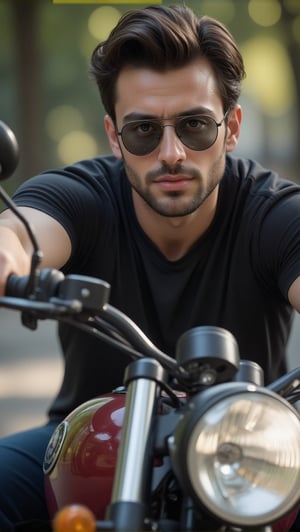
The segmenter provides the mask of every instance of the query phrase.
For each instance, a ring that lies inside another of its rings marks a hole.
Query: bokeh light
[[[72,106],[66,105],[63,105],[52,108],[47,115],[45,121],[45,125],[47,133],[51,139],[55,142],[60,141],[64,135],[72,130],[77,129],[75,130],[82,129],[84,124],[84,120],[81,112],[76,108]]]
[[[75,161],[88,158],[97,156],[99,152],[97,144],[93,136],[85,131],[79,130],[75,130],[68,133],[62,137],[58,144],[57,150],[60,160],[65,164],[71,164]]]
[[[249,15],[253,20],[257,24],[261,26],[267,27],[275,25],[279,21],[281,17],[281,7],[278,0],[250,0],[248,4],[248,9]]]
[[[120,11],[116,8],[111,6],[104,6],[96,9],[92,12],[88,20],[88,27],[89,31],[94,38],[100,42],[106,39],[113,28],[117,23],[121,15]]]
[[[257,36],[245,43],[241,48],[245,63],[247,74],[244,84],[244,89],[254,97],[265,114],[271,116],[281,115],[289,111],[295,100],[295,90],[293,74],[288,55],[283,45],[277,40],[272,38],[261,36]]]

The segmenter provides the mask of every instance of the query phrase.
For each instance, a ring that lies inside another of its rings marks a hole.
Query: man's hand
[[[19,219],[10,211],[6,210],[0,216],[0,296],[5,295],[5,288],[8,276],[12,273],[18,275],[27,275],[30,271],[31,261],[33,249],[29,236],[25,227]],[[64,228],[54,219],[40,211],[30,208],[21,207],[20,210],[31,225],[43,255],[41,267],[46,267],[60,269],[66,262],[69,258],[71,253],[71,243],[68,235]]]
[[[5,295],[5,289],[8,276],[13,273],[17,275],[25,275],[29,273],[31,261],[31,253],[26,252],[15,232],[7,226],[0,226],[0,294],[1,296]]]
[[[288,293],[288,297],[291,304],[300,314],[300,275],[292,284],[289,289]]]

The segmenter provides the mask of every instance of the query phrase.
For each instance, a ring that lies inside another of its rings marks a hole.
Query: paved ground
[[[62,362],[56,337],[56,324],[51,321],[40,321],[36,331],[31,331],[21,325],[20,316],[17,312],[0,309],[0,436],[4,435],[16,430],[30,427],[44,420],[46,411],[51,399],[57,391],[62,375]]]
[[[21,325],[19,313],[12,311],[0,310],[0,437],[16,430],[30,427],[45,420],[45,412],[53,396],[58,389],[62,374],[62,364],[56,337],[56,328],[55,323],[50,321],[40,322],[37,331],[30,331]],[[290,367],[293,368],[300,364],[299,350],[300,342],[300,316],[297,315],[289,348]]]

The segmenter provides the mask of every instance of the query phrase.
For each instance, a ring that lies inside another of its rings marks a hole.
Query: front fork
[[[125,413],[120,444],[118,454],[111,503],[108,508],[106,517],[113,525],[113,531],[141,531],[147,528],[145,521],[147,508],[147,498],[149,502],[153,462],[153,447],[154,425],[158,408],[158,402],[161,384],[165,381],[165,372],[161,365],[153,359],[145,358],[133,362],[128,366],[125,376],[125,385],[127,389],[125,408]]]
[[[145,530],[151,530],[151,523],[146,522],[151,486],[153,462],[153,449],[154,427],[158,409],[158,402],[162,385],[166,380],[166,375],[164,369],[155,359],[145,358],[133,362],[128,366],[125,376],[125,385],[127,389],[125,407],[125,413],[115,472],[111,501],[106,513],[106,520],[107,528],[100,526],[99,530],[112,530],[116,532],[141,532]],[[250,532],[272,532],[272,527],[257,527]],[[242,532],[239,528],[225,527],[221,528],[219,532]]]

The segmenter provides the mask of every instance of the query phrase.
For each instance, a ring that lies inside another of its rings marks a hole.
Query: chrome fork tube
[[[125,378],[127,389],[125,408],[125,413],[118,455],[111,502],[106,516],[114,525],[113,530],[143,530],[145,525],[147,497],[150,492],[151,482],[151,469],[153,465],[153,451],[152,446],[153,442],[154,424],[157,412],[158,400],[160,392],[160,383],[164,381],[164,371],[161,365],[153,359],[144,358],[133,362],[128,368]]]

